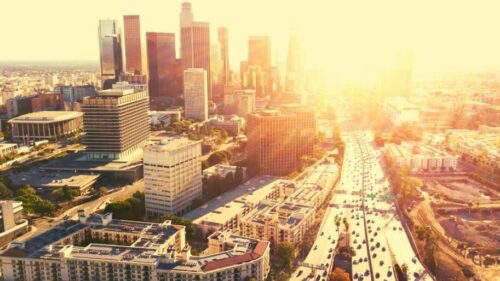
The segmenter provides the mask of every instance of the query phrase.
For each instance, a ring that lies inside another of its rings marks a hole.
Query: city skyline
[[[483,5],[454,3],[453,9],[449,9],[449,0],[438,3],[426,1],[411,5],[406,5],[392,1],[384,1],[371,4],[356,2],[349,4],[325,1],[316,1],[305,3],[290,3],[275,1],[267,6],[264,1],[236,2],[219,0],[207,2],[195,0],[191,3],[196,20],[209,21],[211,31],[211,42],[217,42],[217,27],[227,27],[229,32],[230,65],[232,69],[238,69],[240,61],[245,58],[248,35],[267,35],[271,37],[273,64],[279,61],[285,65],[289,35],[298,29],[306,39],[306,57],[309,65],[322,68],[335,73],[339,72],[348,79],[363,80],[374,71],[385,65],[392,54],[400,48],[411,49],[415,55],[415,75],[433,72],[472,70],[500,70],[500,59],[496,55],[500,47],[500,41],[492,35],[500,22],[494,13],[500,6],[493,1],[482,1]],[[44,61],[48,60],[75,61],[99,61],[95,31],[100,19],[116,19],[123,29],[122,15],[139,15],[141,20],[141,35],[144,39],[145,32],[172,32],[177,34],[176,44],[179,49],[179,23],[178,19],[182,1],[173,1],[161,5],[167,9],[153,9],[148,5],[133,2],[117,5],[113,2],[99,3],[93,1],[75,5],[54,1],[62,12],[78,9],[80,13],[59,13],[55,16],[49,16],[57,10],[45,9],[42,14],[37,7],[46,3],[31,3],[32,9],[18,13],[23,7],[16,3],[9,3],[7,9],[13,11],[0,18],[0,23],[5,26],[15,25],[17,29],[3,30],[5,41],[18,43],[3,45],[0,61]],[[71,42],[79,47],[66,48],[63,42]],[[286,4],[286,14],[279,13],[279,20],[275,20],[277,14]],[[44,42],[33,50],[33,42]],[[26,25],[22,22],[37,22],[37,25]],[[252,14],[260,15],[256,21]]]

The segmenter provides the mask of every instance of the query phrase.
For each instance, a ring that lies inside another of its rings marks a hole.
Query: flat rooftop
[[[272,176],[260,176],[251,179],[232,190],[223,194],[186,214],[184,217],[198,221],[224,221],[226,216],[229,215],[233,216],[236,210],[241,210],[247,202],[256,204],[261,198],[266,196],[273,188],[274,190],[277,178]],[[237,202],[232,202],[238,199]]]
[[[175,151],[184,147],[192,145],[197,143],[201,143],[201,141],[197,141],[189,140],[188,138],[184,137],[168,137],[162,139],[157,143],[148,145],[144,147],[144,151],[159,152],[170,152]]]
[[[43,123],[41,124],[48,123],[57,122],[69,120],[79,117],[83,116],[83,112],[71,111],[42,111],[30,113],[10,119],[8,123]]]
[[[52,188],[62,187],[66,185],[70,187],[86,188],[92,186],[96,182],[100,175],[84,174],[79,174],[63,172],[59,173],[53,173],[41,172],[37,170],[32,171],[24,172],[17,175],[13,178],[13,182],[17,184],[28,184],[35,187]]]

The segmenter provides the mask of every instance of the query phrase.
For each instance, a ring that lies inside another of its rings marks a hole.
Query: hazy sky
[[[231,64],[237,68],[237,62],[246,58],[247,46],[246,39],[248,35],[268,35],[272,36],[273,54],[283,59],[286,54],[287,40],[291,30],[299,30],[307,41],[307,57],[310,65],[326,67],[343,73],[347,76],[358,76],[387,64],[396,50],[409,49],[413,51],[415,72],[420,73],[448,70],[476,70],[500,68],[500,1],[467,1],[445,0],[409,1],[375,0],[357,1],[309,0],[192,0],[195,20],[209,21],[211,25],[211,36],[215,38],[217,26],[229,27]],[[175,32],[178,37],[180,4],[179,0],[88,0],[82,1],[52,0],[32,1],[2,1],[0,13],[1,38],[0,51],[0,60],[98,60],[97,24],[100,18],[122,19],[123,14],[140,14],[142,31]]]

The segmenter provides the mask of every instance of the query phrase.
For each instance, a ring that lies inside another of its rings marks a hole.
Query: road
[[[64,218],[66,216],[72,219],[77,219],[78,210],[84,210],[86,214],[92,213],[100,209],[104,209],[108,202],[123,200],[130,197],[134,193],[137,191],[144,191],[144,183],[142,179],[132,184],[125,186],[116,191],[100,197],[95,200],[87,202],[77,206],[71,208],[65,211],[64,213],[57,217],[43,217],[39,219],[34,220],[32,226],[32,231],[29,232],[22,236],[17,239],[18,241],[22,241],[43,232],[62,221]]]
[[[349,227],[345,231],[349,239],[349,243],[354,249],[351,267],[353,280],[396,280],[394,264],[407,264],[409,280],[433,280],[418,260],[396,211],[394,202],[390,200],[390,187],[381,165],[382,157],[381,153],[373,146],[371,133],[365,132],[353,132],[343,135],[346,146],[341,179],[335,189],[335,193],[325,214],[313,247],[304,261],[293,274],[291,280],[327,280],[336,251],[337,242],[344,229],[343,220],[347,220]],[[340,228],[335,224],[340,220]]]

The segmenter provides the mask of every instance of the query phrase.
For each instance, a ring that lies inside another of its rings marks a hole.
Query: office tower
[[[87,145],[86,152],[88,160],[126,160],[142,148],[148,138],[150,130],[148,118],[148,97],[146,91],[139,91],[132,89],[119,90],[115,89],[107,89],[99,92],[97,96],[84,98],[82,108],[84,115],[83,119],[85,135],[83,141]]]
[[[201,141],[193,141],[183,137],[177,138],[167,138],[163,139],[157,144],[148,145],[144,149],[143,157],[144,167],[144,182],[146,211],[149,215],[182,214],[189,210],[194,199],[202,197],[201,161],[200,163],[201,151]]]
[[[111,88],[112,84],[116,82],[122,70],[123,65],[122,60],[120,33],[120,30],[116,21],[107,19],[108,20],[100,20],[98,30],[99,36],[100,56],[101,74],[102,88],[107,89]]]
[[[73,86],[69,85],[62,85],[54,87],[54,91],[55,93],[62,94],[64,98],[64,101],[69,102],[81,102],[85,96],[95,96],[97,93],[94,85],[89,85]]]
[[[255,110],[255,91],[253,90],[237,90],[234,94],[234,101],[235,113],[239,116],[246,118],[248,114],[254,112]]]
[[[142,55],[141,40],[140,23],[140,19],[138,15],[126,15],[123,17],[124,25],[124,42],[125,50],[126,68],[126,72],[136,74],[143,74],[142,65]]]
[[[219,27],[218,30],[218,40],[220,47],[220,54],[222,62],[222,73],[221,82],[222,80],[224,86],[229,85],[231,81],[230,71],[229,60],[228,37],[228,31],[226,27]]]
[[[175,42],[175,33],[169,33],[147,32],[146,35],[149,78],[149,89],[150,101],[152,105],[156,106],[160,104],[167,104],[180,95],[180,82],[176,72],[178,71],[177,66]]]
[[[248,61],[240,61],[240,85],[243,89],[244,87],[244,81],[245,81],[244,77],[246,72],[247,72],[248,68]]]
[[[280,106],[280,111],[295,115],[297,119],[297,154],[299,158],[304,155],[311,155],[313,152],[315,142],[317,133],[317,127],[316,116],[314,108],[308,106],[304,106],[299,104],[289,104]]]
[[[223,62],[220,56],[220,46],[218,42],[211,44],[210,49],[210,66],[211,74],[210,76],[212,80],[212,95],[214,101],[221,101],[223,98],[224,86],[224,82],[222,81],[223,69]]]
[[[297,166],[297,140],[296,136],[297,128],[297,122],[296,115],[274,110],[265,110],[247,114],[247,131],[248,143],[247,148],[248,170],[250,174],[285,176],[289,174],[295,170]]]
[[[285,89],[288,92],[299,93],[301,94],[304,90],[304,81],[305,77],[304,68],[304,55],[302,41],[298,35],[294,34],[289,37],[288,55],[287,57]]]
[[[404,97],[408,98],[411,92],[412,74],[412,54],[409,52],[399,52],[396,56],[395,61],[393,66],[387,69],[383,70],[379,79],[378,91],[380,98],[395,97]]]
[[[28,221],[23,219],[23,202],[19,201],[5,200],[0,200],[0,246],[2,247],[23,234],[28,230]]]
[[[209,100],[213,99],[211,95],[210,60],[210,43],[209,22],[202,22],[194,21],[191,9],[191,3],[185,1],[182,5],[182,9],[180,15],[180,24],[181,32],[180,30],[181,38],[180,36],[182,69],[184,71],[190,68],[202,68],[207,72],[208,78],[208,92]]]
[[[264,97],[271,93],[269,87],[270,73],[262,69],[261,65],[251,65],[246,68],[246,70],[243,74],[243,80],[242,85],[243,89],[250,89],[255,90],[257,97]]]
[[[199,121],[204,121],[208,119],[208,103],[207,80],[207,73],[204,69],[196,68],[184,70],[184,88],[185,118],[198,120]]]
[[[271,47],[270,38],[267,36],[250,36],[248,39],[248,66],[247,73],[251,68],[251,74],[247,74],[246,81],[254,80],[248,83],[254,87],[245,87],[247,88],[256,89],[257,96],[265,96],[271,93],[272,89],[273,82],[271,79]],[[262,83],[263,89],[257,89],[257,83]],[[256,82],[256,80],[263,81],[261,82]]]

